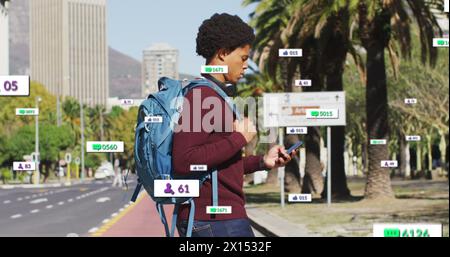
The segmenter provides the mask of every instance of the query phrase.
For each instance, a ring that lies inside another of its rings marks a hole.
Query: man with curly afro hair
[[[207,207],[212,205],[212,185],[210,180],[205,181],[200,188],[199,197],[194,197],[195,212],[192,233],[192,237],[254,237],[245,209],[245,198],[243,190],[243,178],[245,174],[249,174],[259,170],[268,170],[285,165],[293,157],[289,156],[283,146],[273,146],[266,155],[242,157],[242,148],[248,144],[256,135],[256,129],[253,123],[248,119],[237,120],[231,109],[213,88],[206,86],[199,86],[186,94],[181,116],[177,126],[184,128],[174,133],[172,153],[172,163],[175,174],[185,177],[191,175],[190,166],[195,164],[206,165],[209,170],[218,169],[218,206],[227,206],[232,212],[225,214],[207,214]],[[205,78],[215,84],[229,96],[235,96],[235,86],[238,80],[243,77],[244,73],[248,66],[250,47],[255,37],[252,28],[242,21],[239,17],[224,13],[214,15],[203,22],[199,29],[196,40],[197,44],[196,50],[199,55],[205,58],[206,65],[219,65],[228,67],[228,73],[201,74]],[[179,205],[177,226],[180,236],[186,236],[190,209],[188,204]],[[205,129],[213,121],[213,129]],[[212,120],[209,112],[214,113]],[[297,152],[293,151],[292,156]]]

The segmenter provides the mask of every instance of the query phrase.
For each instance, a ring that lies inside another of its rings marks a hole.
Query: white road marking
[[[30,196],[26,196],[25,199],[30,199]]]
[[[20,197],[16,199],[18,200],[16,201],[22,201],[24,199]]]
[[[39,212],[39,209],[35,209],[31,211],[29,212],[31,213],[35,213]]]
[[[100,197],[102,198],[98,198],[96,201],[96,202],[101,203],[106,202],[112,200],[108,197]]]
[[[102,221],[102,223],[106,223],[109,222],[110,219],[106,219]]]
[[[13,215],[9,218],[14,219],[19,218],[23,216],[20,214],[15,214],[17,215]]]
[[[53,205],[47,205],[46,208],[48,209],[53,208]]]
[[[7,204],[12,202],[10,200],[6,200],[2,202],[4,203],[2,204]]]
[[[80,236],[76,233],[70,233],[65,236],[67,237],[78,237]]]
[[[73,202],[73,201],[72,197],[71,199],[68,199],[68,202]]]
[[[114,217],[118,215],[117,213],[114,213],[110,216],[113,217]]]
[[[62,201],[57,204],[59,205],[63,205],[64,203],[64,201]]]
[[[32,201],[30,201],[30,204],[37,204],[42,202],[46,202],[49,200],[46,198],[40,198]]]
[[[93,233],[97,231],[99,229],[96,227],[92,228],[87,232],[89,233]]]

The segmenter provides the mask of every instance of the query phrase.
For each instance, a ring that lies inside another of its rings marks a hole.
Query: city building
[[[0,0],[0,75],[9,75],[9,27],[8,10],[9,0]]]
[[[143,51],[142,74],[142,96],[147,97],[151,93],[158,91],[158,87],[157,83],[159,78],[164,76],[169,77],[175,79],[179,79],[178,64],[178,58],[179,54],[178,50],[164,43],[157,43],[148,48]]]
[[[109,95],[108,78],[108,60],[106,0],[31,0],[30,5],[30,59],[31,79],[42,83],[51,93],[61,96],[70,96],[80,100],[89,105],[106,104]]]

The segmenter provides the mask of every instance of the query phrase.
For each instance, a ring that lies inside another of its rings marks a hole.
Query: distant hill
[[[110,97],[129,98],[141,98],[141,63],[138,61],[110,47],[109,48],[109,93]]]

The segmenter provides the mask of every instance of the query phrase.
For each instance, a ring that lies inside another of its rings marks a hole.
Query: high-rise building
[[[166,76],[175,79],[179,79],[178,66],[178,50],[164,43],[159,43],[151,46],[143,51],[142,74],[142,93],[143,97],[147,97],[149,93],[158,92],[158,78]]]
[[[8,8],[9,0],[0,0],[0,75],[9,75],[9,29]]]
[[[109,95],[108,78],[108,52],[106,32],[106,22],[107,18],[106,9],[106,0],[31,0],[30,5],[30,59],[31,79],[41,82],[52,94],[63,96],[71,96],[77,99],[82,99],[84,103],[91,105],[100,104],[105,105]]]

